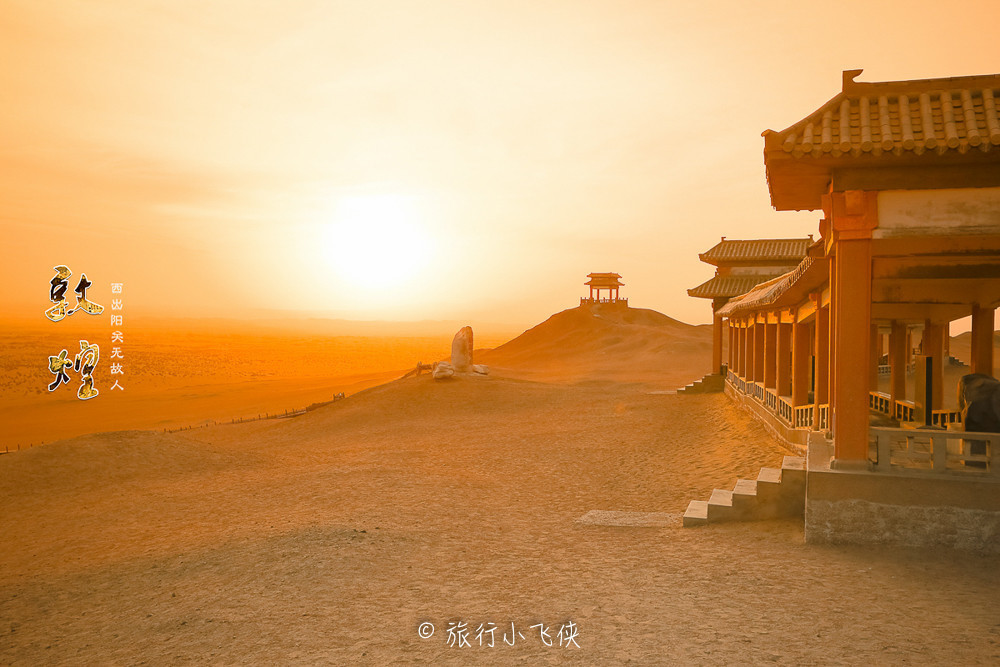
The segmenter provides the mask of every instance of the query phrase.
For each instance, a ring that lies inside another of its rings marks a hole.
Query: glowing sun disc
[[[338,203],[332,221],[325,225],[322,237],[322,250],[329,266],[344,280],[357,287],[382,288],[396,286],[416,276],[427,264],[430,244],[426,228],[414,199],[395,195],[358,195],[343,198]]]

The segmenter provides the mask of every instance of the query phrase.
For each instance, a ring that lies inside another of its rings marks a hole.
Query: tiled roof
[[[812,238],[779,239],[730,240],[723,238],[719,243],[704,253],[699,254],[699,258],[703,261],[712,264],[730,263],[777,262],[792,264],[796,263],[804,257],[809,246],[812,242]]]
[[[979,183],[974,187],[986,187],[1000,180],[1000,75],[991,75],[870,83],[853,81],[862,70],[844,71],[842,92],[802,120],[780,132],[764,131],[764,158],[772,205],[779,210],[815,210],[821,208],[821,196],[829,191],[834,169],[898,167],[908,170],[915,168],[943,168],[933,179],[951,178],[955,184],[940,187],[968,187],[967,183]],[[894,189],[889,170],[880,172],[887,185],[873,189]],[[902,173],[896,177],[906,186],[913,184]],[[972,172],[953,169],[963,164],[972,168]]]
[[[899,156],[905,153],[920,155],[926,151],[965,153],[970,150],[988,151],[1000,149],[1000,75],[994,75],[877,83],[862,83],[853,81],[863,70],[844,71],[843,91],[810,115],[782,132],[765,132],[767,145],[780,145],[782,151],[796,157],[810,155],[814,157],[892,153]]]
[[[746,293],[760,283],[775,278],[775,274],[768,275],[734,276],[716,276],[696,287],[687,290],[689,296],[704,298],[729,297],[737,296]]]
[[[734,298],[718,310],[716,314],[728,317],[738,313],[782,306],[790,306],[806,297],[809,291],[820,285],[829,278],[828,260],[820,258],[806,257],[796,268],[789,272],[760,284],[742,296]]]
[[[591,279],[583,285],[606,287],[617,287],[624,286],[624,284],[620,282],[621,274],[613,273],[590,273],[587,277]]]

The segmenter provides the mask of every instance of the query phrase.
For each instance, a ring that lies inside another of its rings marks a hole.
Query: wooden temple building
[[[619,303],[627,306],[627,299],[621,299],[619,295],[619,288],[625,285],[621,282],[621,275],[614,273],[591,273],[586,276],[590,279],[584,284],[590,288],[590,294],[589,298],[581,297],[581,305],[588,305],[598,303]],[[605,289],[608,294],[602,298],[600,293]]]
[[[796,267],[804,257],[813,240],[811,236],[807,238],[780,239],[729,240],[724,237],[708,251],[699,254],[699,259],[716,267],[715,276],[698,286],[687,290],[689,296],[712,299],[713,319],[713,373],[722,373],[724,342],[727,335],[725,320],[717,313],[731,298],[744,294],[759,284],[779,276]]]
[[[690,291],[694,295],[726,300],[714,312],[727,326],[726,394],[752,411],[778,435],[804,450],[806,541],[935,544],[1000,552],[1000,433],[964,433],[960,413],[945,409],[944,398],[957,390],[942,383],[950,323],[971,315],[971,372],[994,375],[993,342],[995,310],[1000,303],[1000,75],[873,83],[855,82],[861,70],[844,71],[842,91],[788,129],[764,132],[764,160],[772,205],[776,210],[820,210],[819,238],[806,246],[804,256],[792,270],[758,283],[738,295],[712,294],[713,280]]]

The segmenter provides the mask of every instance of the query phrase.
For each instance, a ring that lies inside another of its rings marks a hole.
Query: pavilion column
[[[792,366],[791,389],[792,404],[796,406],[807,405],[808,397],[810,374],[810,364],[812,357],[810,353],[811,341],[809,324],[796,321],[792,326]]]
[[[909,336],[905,323],[892,320],[889,341],[890,386],[891,408],[894,413],[896,401],[906,400],[906,368],[908,363],[906,346]]]
[[[733,337],[734,331],[732,327],[728,327],[728,351],[726,357],[726,364],[729,369],[734,369],[734,362],[733,358],[734,350]]]
[[[868,453],[870,372],[868,368],[872,357],[871,301],[872,297],[872,230],[878,226],[877,191],[854,191],[832,192],[824,198],[824,213],[829,209],[834,236],[834,264],[832,301],[834,336],[832,355],[833,389],[832,393],[835,453],[834,467],[854,467],[867,466]]]
[[[777,324],[766,323],[764,326],[764,348],[763,353],[764,363],[763,376],[762,380],[766,388],[775,388],[776,353],[777,349],[776,341],[777,335]]]
[[[827,402],[829,407],[827,427],[832,437],[835,425],[834,415],[835,411],[836,359],[836,312],[833,305],[837,302],[838,287],[835,280],[837,261],[837,257],[833,255],[830,259],[830,290],[831,294],[828,315],[829,324],[828,331],[828,344],[827,348],[828,358],[827,372],[828,384]]]
[[[757,382],[763,382],[765,374],[765,324],[760,322],[755,321],[754,325],[753,350],[753,374],[752,381]]]
[[[752,380],[753,370],[753,346],[754,332],[752,327],[749,322],[744,321],[743,338],[743,373],[742,377],[746,380]]]
[[[740,326],[734,328],[735,343],[736,347],[735,354],[735,371],[741,378],[745,376],[745,329],[740,322]]]
[[[983,308],[976,304],[972,310],[971,351],[971,372],[993,376],[993,348],[994,316],[995,308]]]
[[[776,325],[777,330],[776,371],[775,369],[776,394],[780,396],[791,396],[792,391],[791,384],[791,349],[792,323],[780,323]]]
[[[722,364],[723,320],[722,316],[718,315],[714,315],[713,320],[713,352],[712,373],[721,373]]]
[[[837,299],[835,303],[834,387],[833,394],[834,409],[835,459],[849,461],[867,461],[868,447],[870,375],[867,366],[870,359],[871,333],[870,305],[871,301],[871,241],[862,239],[840,240],[837,245]]]
[[[820,419],[820,405],[829,404],[829,397],[830,377],[829,373],[830,363],[829,359],[830,345],[830,328],[829,307],[817,307],[815,325],[815,360],[814,421],[815,428],[819,431]]]
[[[740,350],[740,377],[748,381],[753,374],[753,358],[751,355],[751,350],[753,346],[753,329],[750,328],[750,323],[743,319],[743,327],[739,330],[744,336],[740,339],[742,343]]]
[[[869,372],[869,391],[877,391],[879,383],[878,367],[880,358],[879,353],[879,329],[877,324],[872,322],[870,329],[870,356],[868,364]]]
[[[932,356],[932,395],[933,405],[930,409],[941,409],[943,405],[943,377],[944,361],[943,357],[944,345],[944,334],[946,326],[926,320],[923,335],[922,349],[924,356]]]

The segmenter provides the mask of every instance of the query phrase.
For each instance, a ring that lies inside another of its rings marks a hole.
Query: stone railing
[[[934,410],[932,413],[932,424],[936,426],[946,427],[951,424],[962,424],[962,416],[960,411],[954,410]]]
[[[765,390],[763,384],[758,382],[752,382],[752,394],[755,399],[759,402],[763,404],[765,400]]]
[[[789,399],[785,397],[779,396],[777,398],[777,412],[780,418],[782,418],[787,424],[792,425],[793,421],[793,407]]]
[[[980,433],[927,429],[870,428],[869,433],[869,456],[877,472],[911,470],[938,473],[986,475],[1000,477],[1000,433]]]
[[[912,401],[898,400],[895,403],[893,417],[901,422],[913,421],[915,413],[915,405]]]
[[[774,390],[769,388],[764,388],[764,405],[773,412],[777,412],[777,395]]]
[[[586,305],[616,303],[627,306],[628,302],[628,298],[595,298],[581,297],[580,302],[580,306]]]
[[[829,404],[821,404],[819,407],[819,424],[817,425],[817,430],[822,430],[824,431],[829,429]]]
[[[890,395],[880,392],[874,391],[869,393],[869,405],[870,409],[874,410],[887,415],[892,415],[892,404]]]
[[[813,426],[814,418],[814,407],[813,403],[808,405],[796,406],[793,409],[793,421],[792,426],[795,428],[810,428]]]

